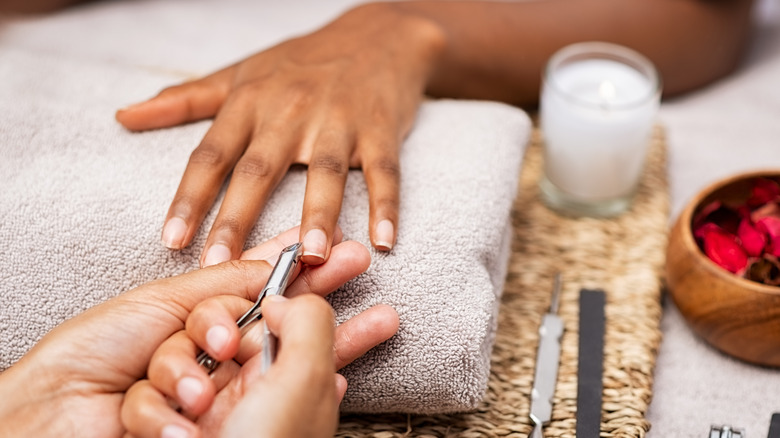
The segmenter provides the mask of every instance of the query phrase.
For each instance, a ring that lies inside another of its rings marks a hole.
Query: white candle
[[[541,99],[541,125],[545,143],[545,177],[549,185],[567,200],[587,206],[617,200],[621,201],[620,209],[624,208],[634,191],[642,172],[644,159],[659,103],[659,81],[651,63],[627,48],[604,43],[584,43],[565,48],[552,57],[546,73]],[[627,53],[638,59],[623,59]]]

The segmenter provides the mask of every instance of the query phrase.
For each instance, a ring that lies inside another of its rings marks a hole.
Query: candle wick
[[[614,101],[617,96],[617,91],[615,85],[609,80],[605,80],[600,83],[599,88],[599,95],[604,101],[609,102]]]

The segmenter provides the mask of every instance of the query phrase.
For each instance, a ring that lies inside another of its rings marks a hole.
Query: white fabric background
[[[122,11],[122,19],[142,28],[134,45],[123,44],[122,22],[106,21],[88,9],[58,17],[0,27],[0,45],[55,55],[65,52],[75,60],[109,59],[120,67],[139,58],[150,59],[148,69],[169,74],[172,82],[211,71],[216,65],[231,62],[273,42],[320,25],[354,2],[350,0],[306,1],[266,1],[262,7],[252,5],[260,2],[223,1],[223,12],[193,22],[182,11],[200,8],[204,2],[185,0],[136,0],[116,3],[112,6]],[[780,20],[777,0],[762,2],[753,49],[738,73],[706,89],[662,104],[661,121],[666,125],[670,149],[669,166],[674,217],[696,192],[717,179],[745,170],[780,166]],[[749,437],[766,436],[771,413],[780,411],[780,372],[739,362],[719,353],[692,334],[671,302],[666,302],[662,326],[664,337],[656,367],[655,393],[648,417],[653,424],[649,437],[705,437],[710,424],[728,424],[746,428]],[[142,84],[131,90],[117,89],[110,106],[136,101],[140,93],[148,95],[156,92],[159,84]],[[95,34],[88,47],[75,47],[59,37],[83,26]],[[234,22],[229,35],[217,34],[215,23]],[[259,14],[264,17],[262,28],[252,28]],[[217,52],[212,58],[199,56],[200,51]]]

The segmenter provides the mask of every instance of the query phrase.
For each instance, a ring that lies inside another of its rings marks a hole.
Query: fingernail
[[[218,325],[210,328],[207,332],[206,337],[206,341],[210,349],[214,352],[220,352],[226,347],[230,334],[229,330],[223,326]]]
[[[165,426],[162,430],[161,434],[161,438],[187,438],[190,436],[189,431],[177,425],[170,424]]]
[[[231,251],[226,245],[222,244],[214,244],[209,248],[203,263],[203,267],[211,266],[227,261],[231,259]]]
[[[288,298],[282,295],[270,295],[266,296],[265,300],[272,302],[278,302],[278,303],[287,301],[289,299]]]
[[[326,250],[327,240],[326,234],[321,229],[312,229],[305,234],[303,241],[303,256],[312,256],[324,259]]]
[[[187,229],[187,223],[181,218],[177,217],[173,217],[165,223],[162,234],[162,242],[167,248],[174,249],[182,249]]]
[[[178,381],[176,388],[177,394],[180,400],[187,408],[191,408],[197,404],[199,398],[203,392],[203,387],[199,380],[193,377],[184,377]]]
[[[133,110],[139,107],[145,103],[146,102],[140,102],[132,104],[131,104],[122,108],[121,108],[117,111],[126,111]]]
[[[388,250],[392,249],[393,245],[394,237],[394,226],[390,220],[384,219],[377,224],[375,228],[375,234],[374,238],[377,249]]]

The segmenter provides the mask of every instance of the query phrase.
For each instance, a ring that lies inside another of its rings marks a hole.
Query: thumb
[[[146,101],[134,104],[125,108],[118,110],[115,116],[118,122],[130,130],[137,131],[168,127],[212,117],[219,111],[230,90],[230,83],[233,73],[233,67],[229,67],[203,78],[167,88],[163,90],[156,96]]]

